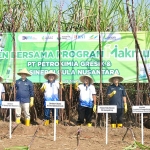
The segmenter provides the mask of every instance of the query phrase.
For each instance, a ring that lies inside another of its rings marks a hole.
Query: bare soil
[[[16,129],[14,131],[10,140],[8,134],[9,130],[9,122],[6,122],[0,121],[0,150],[11,147],[16,146],[26,146],[30,145],[30,150],[84,150],[122,150],[126,147],[133,144],[134,140],[132,135],[130,131],[129,130],[123,142],[122,139],[127,129],[125,127],[121,128],[111,129],[110,125],[109,124],[108,131],[108,144],[106,145],[106,141],[105,137],[106,133],[106,128],[104,127],[100,128],[100,127],[95,128],[94,126],[90,127],[84,126],[71,126],[65,126],[62,124],[58,124],[57,127],[57,136],[56,141],[53,141],[53,123],[52,123],[48,126],[38,125],[34,125],[32,124],[28,127],[23,124],[18,125]],[[144,128],[144,143],[146,146],[150,146],[150,129]],[[133,132],[137,141],[141,142],[141,128],[133,128]],[[31,142],[33,138],[34,134],[37,129],[38,127],[38,131],[36,134],[35,139]],[[13,121],[12,126],[13,127],[17,126],[16,125]],[[77,139],[77,133],[80,133],[78,140]],[[77,145],[77,141],[79,141],[78,147]],[[39,120],[40,123],[43,120]],[[3,136],[7,134],[5,138]]]

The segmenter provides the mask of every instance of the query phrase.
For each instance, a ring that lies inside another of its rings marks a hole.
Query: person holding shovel
[[[15,85],[16,91],[16,101],[19,101],[20,103],[20,108],[17,108],[16,111],[16,123],[19,124],[20,122],[21,114],[21,110],[23,110],[25,117],[25,125],[28,126],[30,125],[30,115],[29,108],[33,106],[34,104],[34,94],[33,83],[29,80],[26,78],[32,75],[27,71],[27,69],[25,68],[23,69],[17,73],[17,74],[22,77],[21,78],[17,80],[16,81]]]
[[[111,83],[112,83],[107,89],[107,95],[109,99],[109,104],[112,105],[117,105],[117,113],[112,113],[111,116],[111,126],[112,128],[116,128],[116,124],[118,128],[122,127],[123,119],[122,121],[123,113],[124,111],[126,114],[127,110],[126,95],[124,87],[119,83],[123,81],[123,77],[119,76],[121,75],[114,75],[109,79],[110,84]]]
[[[44,75],[44,77],[47,81],[44,83],[43,84],[40,90],[43,92],[44,92],[44,121],[45,119],[44,125],[47,126],[50,124],[50,112],[52,109],[52,114],[54,117],[54,109],[46,108],[46,101],[59,101],[58,90],[59,92],[59,82],[55,80],[59,79],[58,78],[58,75],[55,73],[51,71],[50,71]],[[56,124],[58,124],[58,109],[56,109]],[[62,84],[61,82],[60,84]]]
[[[93,84],[93,80],[90,76],[86,75],[84,75],[79,78],[82,83],[83,84],[78,85],[78,83],[75,84],[75,89],[80,92],[79,98],[78,113],[78,119],[77,124],[79,125],[84,124],[84,119],[86,119],[87,126],[90,127],[92,126],[92,123],[91,123],[93,111],[96,112],[96,92],[95,88]]]

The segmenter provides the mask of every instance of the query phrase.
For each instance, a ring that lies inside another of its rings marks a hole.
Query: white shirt
[[[93,106],[93,94],[96,94],[96,91],[94,85],[85,86],[84,84],[80,84],[78,87],[80,92],[79,101],[80,99],[80,105],[86,107],[92,108]]]
[[[2,96],[1,98],[2,94],[2,93],[6,92],[5,91],[4,87],[2,83],[0,83],[0,100],[2,100]]]
[[[43,83],[42,87],[43,86],[45,85],[44,99],[47,101],[57,101],[58,100],[58,96],[59,82],[57,81],[53,81],[55,82],[51,83],[47,81],[48,82]]]

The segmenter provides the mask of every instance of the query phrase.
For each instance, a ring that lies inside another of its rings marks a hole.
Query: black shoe
[[[76,123],[78,126],[82,125],[84,123],[78,120]]]

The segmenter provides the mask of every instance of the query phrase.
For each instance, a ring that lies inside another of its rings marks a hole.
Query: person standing
[[[96,92],[95,88],[93,84],[93,80],[90,76],[86,75],[84,75],[79,78],[82,83],[83,84],[78,85],[76,82],[75,89],[80,92],[79,98],[78,113],[78,119],[77,124],[79,125],[84,124],[84,118],[86,121],[86,123],[88,127],[91,127],[92,125],[92,123],[91,123],[93,111],[96,112]]]
[[[46,108],[46,101],[59,101],[58,90],[59,92],[59,82],[55,80],[59,79],[58,78],[58,75],[51,71],[47,73],[44,76],[44,77],[47,81],[44,83],[43,84],[40,90],[43,92],[44,92],[44,121],[45,119],[44,125],[47,126],[50,124],[50,112],[52,109],[52,114],[54,118],[54,109]],[[58,124],[58,109],[56,109],[56,124]]]
[[[109,104],[112,105],[117,105],[117,113],[112,113],[111,116],[111,126],[112,128],[116,128],[116,124],[118,128],[122,127],[123,121],[122,119],[124,111],[126,114],[127,110],[126,95],[124,87],[119,83],[123,81],[123,77],[119,76],[121,75],[114,75],[109,79],[110,84],[111,83],[112,83],[109,87],[108,85],[107,91],[107,95],[109,99]]]
[[[0,78],[0,108],[2,104],[2,101],[5,101],[5,91],[4,87],[2,83],[3,79],[1,75]],[[0,114],[0,118],[1,116],[3,114]]]
[[[20,122],[21,115],[21,111],[25,112],[24,113],[25,119],[25,125],[28,126],[30,125],[30,114],[29,110],[34,104],[34,94],[33,83],[29,80],[26,78],[32,75],[27,71],[27,69],[25,68],[23,69],[17,73],[17,74],[22,77],[21,78],[17,80],[16,81],[15,85],[16,89],[16,101],[19,101],[20,103],[20,108],[17,108],[16,111],[16,123],[19,124]]]

